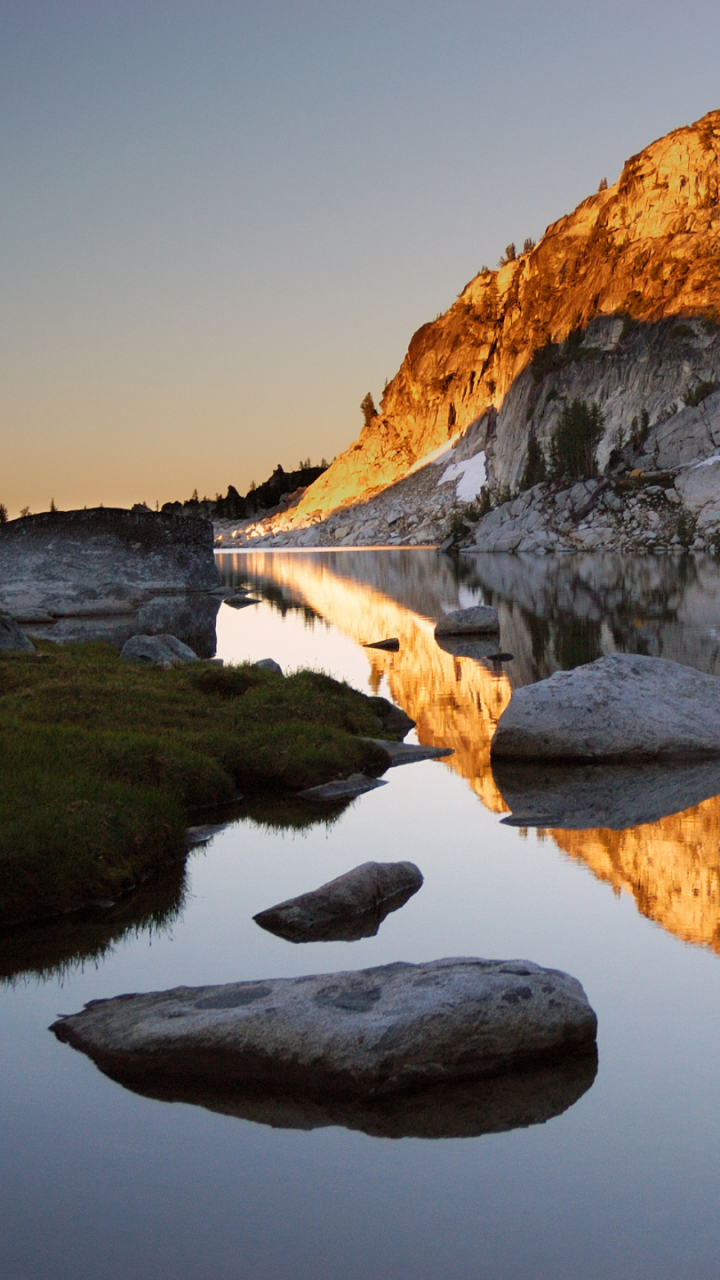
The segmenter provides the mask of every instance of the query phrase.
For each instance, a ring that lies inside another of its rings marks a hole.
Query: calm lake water
[[[184,883],[176,871],[107,912],[0,938],[1,1008],[0,1278],[6,1280],[406,1280],[715,1280],[720,1269],[720,1107],[720,772],[617,773],[598,789],[588,777],[504,778],[489,769],[490,737],[513,687],[617,649],[656,654],[720,674],[720,571],[714,560],[583,556],[467,558],[457,566],[433,552],[381,552],[221,555],[226,580],[250,583],[264,602],[237,612],[223,605],[218,616],[218,653],[229,661],[274,656],[286,669],[309,664],[393,699],[415,719],[419,741],[454,747],[453,757],[389,771],[388,785],[355,801],[335,820],[298,831],[275,829],[250,812],[189,858]],[[476,1137],[388,1139],[339,1127],[278,1129],[186,1104],[155,1102],[123,1089],[46,1030],[57,1015],[122,992],[323,972],[457,955],[526,958],[568,971],[581,980],[600,1021],[598,1076],[573,1105],[544,1124]],[[416,861],[426,878],[420,893],[384,921],[377,936],[355,942],[293,945],[258,928],[251,916],[268,905],[315,887],[369,859]],[[442,611],[484,600],[499,608],[506,663],[437,647],[432,624]],[[362,649],[361,642],[397,636],[398,653]],[[630,811],[636,825],[623,828],[616,818]]]

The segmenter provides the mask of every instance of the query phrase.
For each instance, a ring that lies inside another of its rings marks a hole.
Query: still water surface
[[[694,776],[616,778],[588,800],[587,780],[554,778],[530,798],[567,824],[507,825],[529,808],[522,781],[495,778],[489,766],[489,739],[513,687],[617,648],[661,654],[720,674],[720,574],[713,560],[484,556],[457,566],[430,552],[221,556],[221,572],[256,588],[264,603],[235,612],[223,605],[218,618],[218,653],[228,661],[273,656],[286,668],[309,663],[395,700],[418,721],[418,740],[455,748],[449,759],[391,770],[386,786],[353,802],[333,824],[279,832],[246,816],[189,859],[184,885],[176,873],[101,917],[29,931],[0,943],[1,1009],[0,1277],[4,1280],[190,1280],[451,1280],[715,1278],[719,1273],[720,1066],[720,778]],[[329,971],[453,955],[524,957],[569,971],[582,981],[599,1019],[599,1066],[596,1080],[572,1107],[542,1125],[465,1139],[386,1139],[338,1127],[303,1130],[268,1127],[191,1106],[150,1101],[120,1087],[45,1030],[57,1015],[119,992]],[[256,927],[253,914],[370,859],[417,861],[426,884],[370,938],[356,942],[292,945]],[[444,610],[480,600],[499,607],[506,665],[437,647],[432,621]],[[395,654],[359,647],[390,634],[401,642]],[[618,826],[624,804],[638,819],[631,828]],[[595,825],[581,827],[583,812],[595,814]]]

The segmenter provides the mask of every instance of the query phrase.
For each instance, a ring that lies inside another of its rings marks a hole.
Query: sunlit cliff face
[[[305,604],[358,644],[394,636],[401,643],[397,654],[367,649],[372,688],[379,689],[385,677],[389,697],[417,721],[418,740],[424,744],[453,747],[455,754],[436,767],[450,767],[466,779],[488,809],[497,813],[508,811],[490,770],[490,744],[498,720],[510,698],[511,686],[507,676],[472,658],[454,657],[440,648],[434,638],[434,621],[396,602],[377,588],[344,576],[323,557],[256,553],[242,558],[243,570],[253,582],[281,588],[293,601]],[[720,795],[682,812],[628,830],[553,830],[548,833],[562,851],[585,864],[598,878],[633,895],[639,911],[685,941],[709,946],[720,953]]]

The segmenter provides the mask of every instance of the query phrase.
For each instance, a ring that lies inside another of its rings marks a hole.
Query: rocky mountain
[[[598,475],[662,472],[664,489],[673,489],[674,474],[720,450],[720,148],[720,111],[713,111],[691,126],[676,130],[628,160],[618,181],[593,195],[547,229],[540,242],[492,271],[486,269],[469,282],[449,311],[416,331],[400,370],[384,392],[379,410],[348,450],[338,456],[290,512],[247,533],[294,542],[432,541],[447,530],[448,517],[486,490],[485,505],[499,506],[535,478],[527,463],[548,460],[563,411],[578,401],[598,408],[601,430],[595,453]],[[716,511],[707,512],[709,476],[696,477],[689,487],[705,491],[689,501],[690,516],[712,535]],[[621,528],[616,546],[628,543]]]

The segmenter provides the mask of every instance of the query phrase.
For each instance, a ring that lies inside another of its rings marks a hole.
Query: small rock
[[[223,599],[223,603],[232,608],[238,610],[250,605],[261,603],[260,599],[255,598],[245,595],[238,595]]]
[[[119,656],[122,660],[155,665],[167,669],[197,661],[197,656],[192,649],[174,636],[166,634],[153,636],[141,635],[133,636],[124,644]]]
[[[398,638],[390,638],[374,642],[365,642],[362,647],[366,647],[393,652],[398,652],[400,645]]]
[[[371,742],[385,750],[390,757],[390,768],[410,763],[441,758],[454,754],[454,748],[437,747],[386,740],[369,738],[365,738],[364,741]]]
[[[282,667],[276,661],[271,658],[265,658],[254,663],[255,666],[261,669],[271,671],[283,676]]]
[[[384,863],[368,862],[316,889],[265,910],[252,917],[261,927],[292,942],[328,941],[339,940],[351,941],[376,935],[380,925],[387,915],[403,906],[423,885],[423,876],[412,862]]]
[[[369,777],[361,773],[351,774],[347,779],[339,779],[307,789],[296,793],[298,798],[310,801],[325,802],[348,800],[386,784],[384,780]]]
[[[437,622],[434,632],[435,636],[465,635],[499,633],[499,622],[497,610],[490,606],[479,605],[466,609],[453,611],[447,614]]]
[[[224,823],[218,824],[208,824],[189,827],[186,830],[186,843],[188,848],[198,847],[207,843],[219,832],[225,829],[230,824]]]

